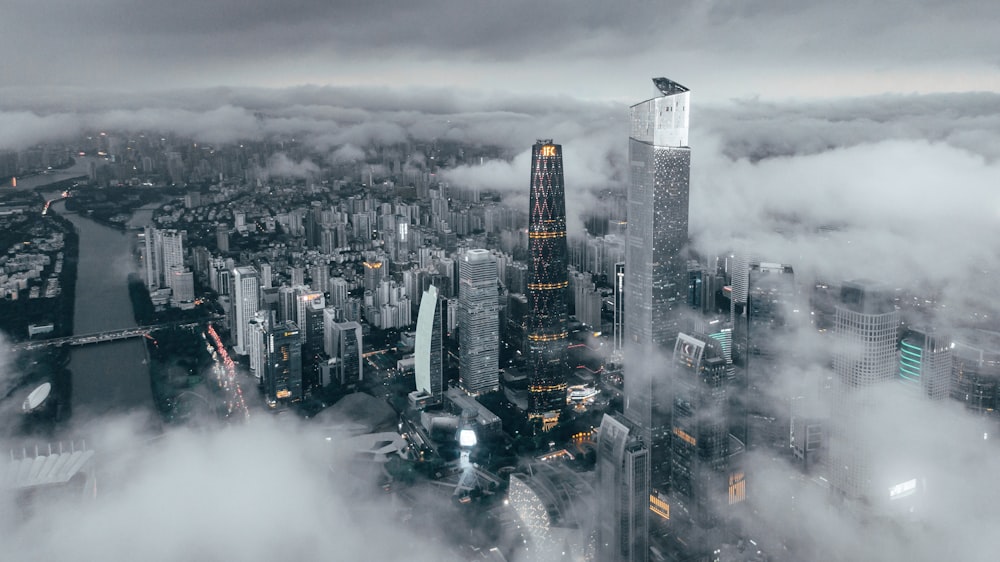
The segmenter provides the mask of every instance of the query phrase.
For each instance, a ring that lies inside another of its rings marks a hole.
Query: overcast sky
[[[1000,3],[990,0],[888,0],[876,3],[785,0],[740,1],[736,0],[626,0],[468,1],[252,0],[135,0],[53,1],[5,0],[0,25],[4,54],[0,59],[0,87],[18,86],[38,91],[54,86],[127,90],[220,86],[284,87],[303,84],[348,86],[485,88],[543,95],[572,95],[589,99],[636,99],[651,92],[647,79],[652,74],[670,76],[698,91],[701,99],[714,100],[758,95],[773,98],[895,93],[1000,90]]]
[[[925,281],[944,289],[953,322],[967,318],[966,299],[986,300],[1000,270],[1000,191],[1000,3],[995,0],[886,0],[881,2],[590,0],[508,1],[150,0],[2,0],[0,12],[0,151],[98,130],[172,132],[210,144],[273,135],[299,135],[314,150],[307,160],[275,154],[271,173],[315,174],[323,164],[362,161],[372,145],[440,138],[502,146],[512,157],[446,171],[445,181],[505,191],[513,205],[527,205],[528,147],[536,137],[550,137],[564,144],[571,232],[579,232],[580,214],[594,205],[590,190],[626,185],[626,106],[654,95],[650,77],[665,75],[693,89],[690,229],[696,248],[708,255],[743,245],[767,260],[791,262],[799,272],[841,280],[862,275],[900,285]],[[344,490],[315,495],[329,482],[314,454],[319,437],[265,422],[222,434],[178,431],[145,456],[119,457],[140,443],[98,440],[102,464],[128,472],[92,508],[54,510],[52,517],[17,523],[0,511],[0,541],[25,559],[88,558],[131,561],[139,551],[151,559],[226,559],[322,558],[338,549],[389,559],[409,559],[410,552],[383,552],[387,545],[411,542],[408,532],[377,527],[370,517],[342,511]],[[963,438],[972,422],[950,406],[916,417],[938,425],[908,431],[940,435],[940,471],[969,482],[937,481],[958,490],[927,524],[884,532],[854,528],[851,520],[832,521],[849,527],[831,533],[825,499],[809,499],[803,512],[822,516],[793,518],[783,505],[767,511],[774,524],[795,527],[841,559],[994,559],[982,542],[998,524],[996,489],[979,487],[1000,465],[995,452]],[[296,521],[287,534],[308,553],[278,549],[272,535],[275,521]],[[280,473],[289,489],[262,502],[249,492]],[[843,229],[827,236],[796,230],[792,216],[807,225],[837,225]],[[785,473],[770,470],[758,489],[788,485]],[[118,420],[96,434],[131,434],[132,422]],[[143,531],[160,528],[166,540]],[[430,545],[428,560],[441,555]]]

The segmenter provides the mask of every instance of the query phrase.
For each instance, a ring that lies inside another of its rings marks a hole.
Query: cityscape
[[[827,7],[677,6],[676,18],[658,12],[642,23],[598,4],[561,11],[516,4],[473,13],[441,0],[438,17],[401,5],[382,15],[364,7],[275,6],[252,1],[244,15],[198,7],[183,19],[167,8],[144,7],[134,27],[149,36],[120,58],[106,44],[125,45],[133,36],[103,21],[80,20],[107,40],[92,50],[108,64],[54,58],[49,72],[38,69],[53,47],[83,41],[70,6],[50,24],[66,34],[13,61],[0,89],[0,544],[10,560],[97,559],[628,561],[992,560],[1000,450],[1000,253],[993,242],[1000,233],[1000,73],[987,27],[1000,13],[987,3],[961,2],[955,22],[935,27],[955,48],[943,55],[914,37],[951,11],[929,4],[919,16],[875,9],[864,19],[851,8],[832,20]],[[835,56],[820,44],[836,37],[858,38]],[[736,49],[763,22],[773,34]],[[555,41],[547,52],[530,36],[542,29]],[[862,35],[865,25],[884,27],[881,43]],[[135,74],[162,64],[163,76]],[[106,85],[132,75],[134,87]],[[672,38],[641,37],[664,28]],[[758,65],[750,77],[735,62]],[[30,9],[15,14],[37,26]]]

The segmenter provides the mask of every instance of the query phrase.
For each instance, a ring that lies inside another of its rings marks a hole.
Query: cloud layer
[[[295,422],[280,423],[266,415],[245,426],[209,431],[173,430],[152,442],[131,419],[108,419],[88,430],[88,445],[96,451],[99,493],[97,499],[38,499],[27,518],[24,509],[4,502],[0,528],[6,554],[18,560],[48,560],[72,558],[110,560],[262,560],[291,559],[300,560],[359,559],[410,560],[448,560],[454,556],[428,539],[416,537],[401,527],[387,496],[377,496],[357,475],[349,459],[335,453],[339,441],[327,442],[316,428],[298,427]]]

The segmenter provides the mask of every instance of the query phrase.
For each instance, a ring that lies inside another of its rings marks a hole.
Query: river
[[[132,254],[131,233],[124,233],[104,226],[74,213],[65,213],[64,202],[53,204],[53,209],[73,223],[79,235],[79,259],[77,275],[73,333],[77,335],[136,326],[128,290],[128,274],[137,270]],[[153,405],[149,371],[146,361],[144,344],[139,338],[117,342],[105,343],[72,348],[69,368],[72,373],[72,411],[74,417],[97,416],[112,412],[125,412],[141,409],[151,410]],[[147,208],[136,212],[129,226],[141,226],[150,220],[153,209]]]
[[[52,170],[45,174],[40,174],[24,178],[17,178],[17,186],[13,189],[22,190],[27,190],[46,185],[70,178],[89,175],[90,162],[96,162],[101,163],[105,160],[94,157],[84,157],[76,156],[74,165],[66,169],[58,170]],[[10,189],[9,184],[5,184],[2,188]]]

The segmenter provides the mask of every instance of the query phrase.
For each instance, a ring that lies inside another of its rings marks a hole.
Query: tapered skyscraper
[[[630,107],[629,173],[625,270],[624,313],[625,417],[636,425],[650,449],[651,477],[654,486],[663,483],[667,467],[670,409],[669,390],[665,388],[669,372],[663,368],[666,358],[670,357],[679,332],[679,313],[686,303],[687,281],[687,264],[682,252],[688,240],[688,219],[690,156],[688,141],[689,89],[665,78],[652,80],[661,95]]]
[[[527,333],[529,348],[529,419],[540,420],[544,428],[549,429],[558,422],[559,413],[565,404],[567,383],[565,369],[567,342],[567,311],[566,294],[568,285],[565,195],[561,145],[554,144],[548,139],[540,140],[533,146],[530,186],[528,296],[529,311]]]

